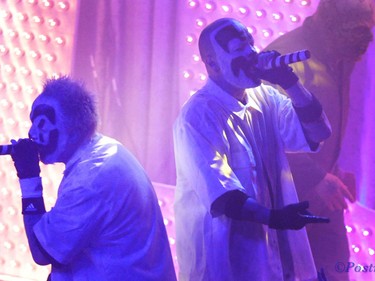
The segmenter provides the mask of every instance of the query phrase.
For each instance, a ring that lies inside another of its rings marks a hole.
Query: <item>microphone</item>
[[[271,58],[267,58],[267,53],[261,53],[258,57],[258,65],[261,69],[266,70],[267,70],[284,66],[301,61],[303,61],[309,59],[311,55],[309,50],[302,50],[282,55]]]
[[[0,155],[10,155],[11,153],[13,148],[11,144],[7,145],[0,145]]]

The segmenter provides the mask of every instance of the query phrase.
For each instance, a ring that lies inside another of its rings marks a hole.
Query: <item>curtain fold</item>
[[[176,16],[178,1],[158,0],[125,1],[120,0],[81,0],[75,42],[75,56],[72,72],[73,77],[84,80],[97,95],[101,118],[100,131],[121,141],[140,161],[153,181],[175,184],[175,174],[172,137],[172,126],[179,109],[178,98],[178,57],[176,52],[179,48],[176,28],[178,20]]]
[[[351,77],[350,108],[348,121],[348,125],[344,142],[343,151],[340,160],[344,168],[355,172],[357,180],[357,198],[361,203],[370,208],[375,209],[375,175],[373,171],[375,164],[375,151],[374,147],[375,133],[375,63],[375,43],[373,40],[370,44],[366,53],[355,66],[354,70]],[[374,35],[375,29],[372,30]]]
[[[187,100],[189,91],[201,87],[186,79],[183,79],[181,74],[185,66],[191,64],[191,57],[198,52],[196,45],[187,48],[185,38],[186,34],[199,33],[194,21],[200,9],[187,9],[185,1],[163,0],[80,0],[74,46],[75,46],[72,73],[73,77],[84,80],[92,91],[97,94],[101,120],[100,131],[121,141],[140,161],[153,181],[175,185],[175,171],[172,130],[174,121],[183,102]],[[357,179],[359,200],[368,207],[375,208],[375,176],[371,170],[375,163],[375,151],[373,147],[375,136],[374,114],[375,110],[375,73],[374,62],[375,45],[373,41],[364,57],[356,65],[352,76],[350,110],[348,127],[340,160],[344,168],[355,172]],[[200,61],[195,73],[205,70]],[[217,18],[223,15],[216,14],[210,16]],[[263,40],[258,34],[257,40]]]

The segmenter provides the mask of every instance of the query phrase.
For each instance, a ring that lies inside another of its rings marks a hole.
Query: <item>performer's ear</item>
[[[210,55],[209,54],[206,58],[206,64],[211,70],[215,72],[219,72],[220,70],[220,69],[215,59]]]

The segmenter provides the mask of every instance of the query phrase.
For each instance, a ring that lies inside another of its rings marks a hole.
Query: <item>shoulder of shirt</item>
[[[204,88],[202,88],[192,95],[184,105],[181,110],[179,117],[185,119],[195,119],[200,118],[205,115],[216,112],[218,110],[222,107],[220,103],[215,96],[209,93],[209,91]]]
[[[120,142],[112,138],[100,134],[96,134],[92,139],[89,144],[85,147],[82,153],[79,161],[80,165],[97,166],[97,167],[101,166],[110,159],[115,157],[120,153],[125,153],[126,149]]]

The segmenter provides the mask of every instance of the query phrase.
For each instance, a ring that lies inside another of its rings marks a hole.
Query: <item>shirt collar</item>
[[[89,148],[100,138],[100,134],[96,133],[91,139],[90,141],[84,144],[79,148],[78,149],[69,160],[66,165],[64,172],[64,175],[67,175],[72,169],[75,165],[77,163],[80,161],[83,155],[87,150]]]
[[[246,103],[245,105],[219,87],[212,79],[208,79],[207,83],[205,87],[209,93],[216,97],[223,106],[235,114],[243,120],[245,116],[247,109],[253,109],[261,112],[260,108],[252,96],[253,92],[251,89],[246,89],[246,93],[245,97]]]

